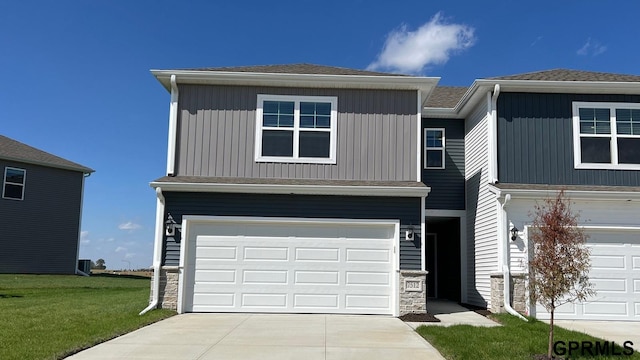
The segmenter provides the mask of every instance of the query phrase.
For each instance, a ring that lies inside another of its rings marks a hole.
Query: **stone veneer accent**
[[[517,311],[526,315],[526,302],[525,279],[525,274],[511,274],[511,278],[510,285],[511,285],[510,292],[511,297],[510,302],[511,306]],[[490,275],[491,283],[491,307],[489,310],[494,313],[503,313],[507,311],[504,308],[503,294],[504,288],[504,278],[502,273],[493,273]]]
[[[399,275],[399,286],[400,316],[410,313],[426,313],[427,283],[427,271],[409,270],[400,270]],[[406,287],[407,281],[415,285],[420,284],[419,292],[410,287]]]
[[[178,288],[178,282],[179,268],[176,266],[162,266],[160,272],[159,306],[164,309],[177,310]],[[152,277],[151,284],[151,299],[153,296],[154,284]]]

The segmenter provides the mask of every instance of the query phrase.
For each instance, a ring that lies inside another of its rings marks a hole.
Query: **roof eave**
[[[427,197],[430,191],[430,187],[383,186],[358,186],[336,185],[299,185],[263,184],[243,184],[221,183],[178,183],[160,182],[156,181],[149,184],[153,188],[160,188],[164,191],[189,192],[210,192],[235,193],[289,194],[308,195],[336,195],[369,196],[388,196],[411,197]]]
[[[69,166],[38,161],[33,160],[7,156],[2,156],[1,159],[9,161],[20,162],[22,163],[60,169],[81,172],[85,174],[89,174],[95,172],[93,169],[82,166]]]
[[[569,199],[614,201],[615,200],[622,200],[626,201],[633,200],[640,200],[640,193],[632,191],[598,190],[581,190],[567,189],[563,191]],[[557,189],[503,189],[490,184],[488,188],[496,197],[501,198],[510,193],[513,198],[532,199],[543,199],[553,197],[561,190]]]
[[[340,88],[406,90],[420,90],[422,94],[422,102],[425,103],[427,97],[440,79],[439,77],[391,76],[375,75],[350,75],[316,74],[268,73],[209,71],[179,70],[151,70],[151,72],[162,85],[170,92],[170,76],[175,74],[177,83],[196,84],[241,85],[321,88]]]

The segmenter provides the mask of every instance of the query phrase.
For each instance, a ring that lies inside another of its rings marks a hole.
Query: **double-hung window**
[[[635,169],[640,170],[640,104],[622,103],[605,103],[573,102],[574,155],[575,168],[592,169],[622,169],[630,170]]]
[[[424,131],[424,165],[425,169],[445,169],[445,128],[426,128]]]
[[[3,193],[2,195],[4,199],[23,200],[24,198],[24,193],[26,174],[26,170],[10,167],[5,167],[3,185]]]
[[[257,96],[255,157],[258,162],[321,163],[336,164],[336,156],[337,97],[266,95],[261,94]]]

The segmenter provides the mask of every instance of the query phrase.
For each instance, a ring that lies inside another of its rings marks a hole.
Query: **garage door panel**
[[[295,271],[295,285],[339,285],[339,271]]]
[[[295,250],[295,261],[305,261],[336,262],[340,261],[340,249],[336,248],[301,248],[297,247]]]
[[[592,270],[623,270],[626,268],[625,259],[624,255],[613,256],[595,255],[591,255],[591,264]]]
[[[588,302],[583,305],[583,314],[589,316],[629,316],[628,305],[626,301],[599,301],[597,302]]]
[[[621,293],[627,292],[627,283],[626,279],[612,278],[590,278],[590,282],[592,283],[599,293],[618,293],[623,292]]]
[[[633,270],[640,270],[640,256],[633,256],[632,258]],[[640,250],[637,251],[640,252]]]
[[[387,224],[383,226],[354,226],[342,223],[315,226],[290,223],[284,224],[248,224],[246,232],[239,232],[244,227],[224,226],[224,236],[217,235],[217,226],[191,226],[188,247],[193,259],[185,266],[193,282],[186,290],[185,311],[250,312],[315,312],[393,314],[394,256],[395,225]],[[258,231],[263,226],[267,231]]]

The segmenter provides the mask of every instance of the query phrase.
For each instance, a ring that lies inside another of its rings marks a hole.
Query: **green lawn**
[[[89,277],[58,275],[18,275],[0,274],[0,359],[57,359],[172,315],[176,312],[165,310],[154,310],[140,317],[138,313],[148,305],[150,285],[150,279],[146,278],[95,276]]]
[[[535,354],[547,354],[548,334],[548,324],[531,318],[528,323],[507,314],[492,315],[504,326],[490,328],[461,325],[449,327],[429,326],[421,326],[416,331],[438,349],[445,358],[460,360],[467,359],[471,360],[482,359],[532,359]],[[604,341],[581,333],[563,329],[556,326],[555,331],[554,341],[562,341],[566,343],[570,341],[587,342]],[[571,359],[640,359],[640,354],[635,352],[633,356],[617,355],[606,357],[591,356],[587,353],[582,357],[579,351],[572,353],[570,357],[566,353],[560,358]],[[616,354],[623,352],[623,348],[618,348]]]

